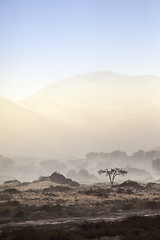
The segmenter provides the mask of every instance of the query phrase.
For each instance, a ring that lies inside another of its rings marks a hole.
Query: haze
[[[140,149],[144,151],[145,156],[152,150],[159,151],[160,141],[160,76],[160,34],[159,30],[160,20],[160,2],[155,0],[140,1],[96,0],[75,1],[71,0],[51,1],[36,0],[32,1],[0,1],[0,90],[0,148],[1,162],[8,161],[8,157],[20,164],[24,164],[34,161],[28,169],[34,169],[33,175],[38,177],[39,174],[43,173],[42,168],[36,172],[38,162],[57,160],[55,170],[60,169],[66,174],[75,175],[84,173],[82,165],[73,167],[76,163],[83,163],[91,174],[95,174],[100,166],[108,162],[108,166],[113,166],[110,156],[115,152],[128,154],[124,162],[119,162],[122,167],[135,167],[134,160],[131,156]],[[86,164],[87,155],[93,152],[98,157],[91,163]],[[152,155],[145,170],[152,171],[152,163],[157,153]],[[98,162],[101,151],[108,156],[102,163]],[[70,170],[64,167],[66,161],[70,161]],[[145,161],[141,161],[138,166],[142,171]],[[47,166],[45,174],[49,173],[50,167]],[[119,158],[115,158],[113,162],[118,164]],[[154,178],[154,173],[146,175]],[[13,173],[6,172],[10,177]],[[13,175],[18,175],[17,169]],[[24,175],[24,168],[20,168]],[[130,160],[134,162],[127,165]]]
[[[84,75],[79,75],[53,84],[36,93],[30,97],[18,102],[12,101],[2,97],[0,103],[0,109],[2,115],[0,129],[1,134],[0,141],[0,145],[1,153],[5,155],[15,155],[41,157],[63,157],[71,155],[80,156],[92,151],[111,151],[117,149],[124,150],[130,153],[139,149],[149,150],[159,145],[160,141],[159,133],[160,129],[159,123],[160,121],[160,115],[159,111],[160,105],[159,91],[160,87],[160,78],[158,77],[144,75],[135,77],[116,73],[106,72],[97,72]]]

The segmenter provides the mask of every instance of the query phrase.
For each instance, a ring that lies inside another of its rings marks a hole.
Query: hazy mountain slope
[[[85,132],[75,129],[52,119],[50,119],[42,115],[22,106],[22,105],[1,97],[0,100],[0,111],[1,115],[0,134],[0,153],[6,155],[38,156],[45,157],[65,156],[71,154],[81,153],[81,152],[85,153],[89,148],[90,150],[94,147],[99,143],[99,139],[90,135],[86,135]]]
[[[130,76],[108,72],[97,72],[84,75],[79,75],[53,84],[22,101],[23,104],[52,118],[78,128],[110,140],[119,143],[119,148],[132,151],[138,148],[149,148],[150,146],[157,145],[160,141],[159,133],[160,129],[159,120],[160,122],[160,78],[153,76]]]

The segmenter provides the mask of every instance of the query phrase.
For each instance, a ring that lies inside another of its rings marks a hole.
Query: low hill
[[[71,180],[73,179],[67,178],[63,175],[59,173],[55,172],[53,173],[48,177],[42,177],[38,180],[41,182],[42,181],[49,181],[53,182],[57,184],[66,184],[72,186],[79,186],[79,183],[75,181]]]

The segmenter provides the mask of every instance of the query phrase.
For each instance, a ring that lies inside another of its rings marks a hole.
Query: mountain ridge
[[[50,138],[51,132],[61,133],[63,137],[59,139],[59,145],[62,143],[65,150],[65,154],[68,155],[66,146],[70,145],[68,153],[75,152],[85,154],[84,149],[87,152],[97,149],[97,151],[110,151],[116,149],[123,149],[132,152],[138,149],[149,149],[153,146],[159,145],[160,139],[158,132],[160,131],[159,120],[160,122],[160,99],[159,95],[160,89],[160,78],[152,75],[132,76],[103,71],[94,73],[84,74],[77,75],[62,81],[54,83],[39,91],[30,97],[18,102],[18,106],[22,106],[26,111],[30,111],[30,115],[37,115],[49,120],[41,128],[39,124],[40,133],[43,128],[42,134],[38,137],[47,139],[40,145],[40,149],[43,148],[42,144],[47,145]],[[83,149],[80,147],[78,151],[78,141],[80,146],[85,145]],[[60,151],[60,147],[56,144],[57,152]],[[54,129],[52,132],[50,129]]]

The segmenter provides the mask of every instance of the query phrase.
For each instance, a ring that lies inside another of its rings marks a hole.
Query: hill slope
[[[159,95],[160,89],[160,78],[153,76],[129,76],[116,73],[106,72],[96,72],[83,75],[79,75],[53,84],[38,92],[32,96],[22,101],[23,104],[46,116],[63,123],[67,123],[68,125],[84,131],[88,134],[94,133],[95,135],[114,143],[110,150],[116,148],[120,148],[126,150],[133,151],[139,148],[150,148],[150,146],[157,145],[160,141],[159,133],[160,129],[159,123],[160,119],[160,99]]]
[[[1,116],[0,133],[0,150],[1,154],[8,155],[36,156],[46,157],[47,156],[51,157],[60,156],[65,156],[69,154],[74,154],[87,151],[87,145],[96,146],[99,141],[95,136],[88,135],[84,132],[52,119],[48,118],[45,116],[19,104],[10,100],[0,97],[0,110]]]

